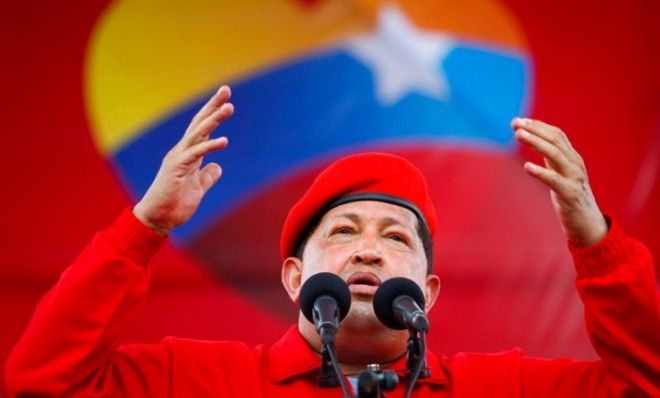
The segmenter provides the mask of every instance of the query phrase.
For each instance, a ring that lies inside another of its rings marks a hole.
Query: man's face
[[[372,303],[374,294],[378,286],[386,280],[395,277],[406,277],[416,282],[425,293],[428,304],[432,304],[438,289],[428,289],[427,264],[422,242],[417,232],[417,218],[410,210],[396,205],[375,201],[355,201],[333,208],[323,216],[318,226],[308,240],[304,250],[301,268],[301,284],[311,276],[320,272],[330,272],[338,275],[348,283],[352,296],[351,310],[347,319],[360,318],[362,322],[373,322],[374,318]]]

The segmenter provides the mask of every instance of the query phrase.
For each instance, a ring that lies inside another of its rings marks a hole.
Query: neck
[[[389,329],[379,323],[353,322],[347,317],[341,325],[335,339],[335,346],[338,359],[343,372],[348,375],[358,373],[368,365],[376,363],[382,366],[387,366],[405,354],[408,335],[407,331]],[[314,326],[303,317],[300,317],[298,325],[300,332],[308,343],[317,353],[321,352],[321,342]]]

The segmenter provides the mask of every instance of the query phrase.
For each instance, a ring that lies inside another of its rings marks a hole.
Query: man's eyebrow
[[[401,221],[395,218],[391,217],[385,217],[383,220],[384,224],[388,225],[395,225],[406,226]]]
[[[399,219],[387,216],[381,220],[384,225],[388,226],[392,225],[396,225],[401,226],[405,228],[406,224]],[[356,213],[342,213],[334,216],[333,218],[346,218],[356,223],[362,218]]]
[[[360,217],[358,214],[354,213],[343,213],[336,215],[332,218],[347,218],[352,221],[355,222],[359,221]]]

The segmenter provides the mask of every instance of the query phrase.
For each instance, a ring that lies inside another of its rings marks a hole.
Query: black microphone
[[[351,303],[351,296],[350,291],[346,283],[337,275],[328,272],[324,272],[313,275],[302,285],[300,296],[300,303],[301,311],[308,320],[315,325],[316,329],[320,336],[323,344],[334,342],[334,337],[341,321],[348,313]]]
[[[374,311],[380,321],[389,328],[401,330],[407,328],[412,331],[425,332],[429,330],[429,322],[425,312],[421,309],[425,307],[425,301],[424,296],[419,286],[411,280],[406,278],[399,277],[390,279],[381,284],[376,291],[373,302]]]

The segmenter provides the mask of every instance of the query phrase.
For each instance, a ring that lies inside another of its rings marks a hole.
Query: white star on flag
[[[381,105],[392,105],[408,94],[415,91],[440,100],[446,99],[448,95],[448,83],[440,64],[441,60],[446,56],[453,46],[452,40],[448,35],[421,30],[411,23],[403,12],[396,7],[388,6],[381,9],[378,22],[378,27],[375,33],[356,37],[348,42],[348,49],[355,57],[371,69],[374,75],[376,96]]]

